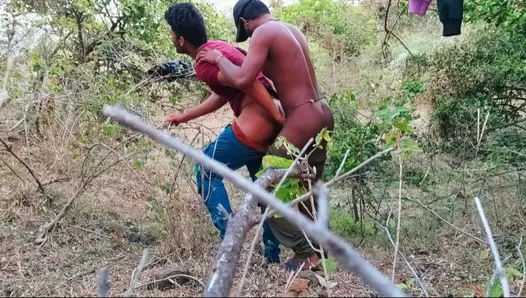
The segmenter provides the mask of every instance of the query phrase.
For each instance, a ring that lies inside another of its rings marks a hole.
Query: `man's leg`
[[[267,221],[265,221],[263,225],[263,232],[264,254],[265,257],[269,263],[280,263],[280,243],[270,229]],[[246,164],[247,169],[253,181],[257,180],[256,173],[260,170],[262,162],[262,158],[260,158]]]
[[[198,193],[202,196],[211,216],[213,224],[220,232],[221,239],[223,239],[227,225],[227,218],[223,211],[219,207],[220,204],[228,214],[232,213],[231,207],[229,201],[227,192],[223,183],[223,177],[218,175],[207,169],[202,170],[200,165],[196,163],[196,173]],[[234,134],[230,125],[228,125],[215,141],[211,143],[204,149],[204,153],[208,156],[226,165],[232,170],[236,170],[245,165],[247,161],[251,161],[257,156],[258,152],[240,144]],[[261,159],[261,152],[259,154]]]
[[[291,261],[291,267],[293,267],[295,263],[300,263],[305,259],[307,255],[315,253],[321,259],[321,254],[316,252],[314,248],[319,249],[320,247],[314,240],[307,240],[301,229],[295,227],[284,218],[271,218],[268,222],[276,236],[282,244],[290,248],[295,252],[295,256]],[[327,152],[326,153],[327,143],[323,140],[321,146],[322,145],[323,149],[316,149],[310,156],[308,162],[310,166],[316,168],[316,176],[315,180],[311,182],[312,186],[322,177],[325,165]],[[317,210],[317,199],[314,195],[314,206],[312,206],[312,202],[308,200],[298,205],[298,210],[307,217],[313,219],[313,214],[314,210]],[[291,159],[294,157],[288,155],[286,151],[282,149],[278,149],[272,144],[266,154]],[[324,252],[325,258],[328,257],[327,252]]]

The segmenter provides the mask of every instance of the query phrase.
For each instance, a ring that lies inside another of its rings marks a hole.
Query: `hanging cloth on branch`
[[[437,0],[437,5],[439,17],[440,22],[443,24],[443,29],[442,36],[449,36],[461,35],[461,30],[463,14],[463,0]],[[423,16],[425,15],[432,1],[433,0],[409,0],[409,14],[413,14]]]

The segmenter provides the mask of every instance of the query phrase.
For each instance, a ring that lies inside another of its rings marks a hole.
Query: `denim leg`
[[[280,243],[270,229],[266,220],[263,225],[263,233],[264,253],[264,257],[267,259],[268,263],[280,263]],[[258,160],[255,160],[246,164],[246,166],[252,180],[254,181],[258,178],[254,175],[260,170],[262,162],[262,158]]]
[[[232,213],[227,192],[223,183],[223,177],[205,168],[202,172],[200,164],[196,164],[196,176],[198,192],[203,198],[204,202],[208,209],[214,226],[219,230],[221,239],[223,239],[227,226],[227,219],[224,213],[217,207],[221,204],[228,214]],[[204,153],[208,156],[224,164],[233,170],[237,170],[248,163],[259,158],[260,163],[263,154],[245,146],[235,137],[230,125],[223,130],[216,140],[211,143],[204,149]]]

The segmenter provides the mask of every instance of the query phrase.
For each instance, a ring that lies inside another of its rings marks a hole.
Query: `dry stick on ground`
[[[140,284],[135,287],[136,289],[155,284],[157,284],[164,281],[170,281],[178,277],[183,277],[194,280],[195,281],[199,283],[203,288],[205,287],[205,283],[203,281],[196,277],[190,275],[184,274],[175,274],[161,279],[155,280]]]
[[[429,297],[429,295],[422,282],[418,276],[416,272],[409,262],[405,257],[400,251],[401,250],[397,250],[397,252],[404,261],[415,278],[415,279],[419,285],[425,296],[425,297]],[[387,227],[384,226],[377,222],[376,223],[379,227],[385,231],[388,238],[393,247],[396,247],[396,245],[392,238],[392,237]]]
[[[43,194],[45,193],[45,190],[42,184],[33,171],[22,159],[17,156],[9,145],[1,138],[0,137],[0,141],[4,146],[7,152],[8,152],[16,159],[26,168],[37,184],[37,187],[39,191]]]
[[[510,297],[510,293],[508,281],[504,271],[502,265],[498,249],[496,244],[493,238],[492,233],[487,220],[484,213],[482,206],[478,197],[474,198],[478,212],[485,230],[495,263],[496,270],[494,274],[499,277],[504,297]],[[488,289],[485,296],[489,296],[489,292],[493,284],[489,284]]]
[[[246,275],[247,275],[254,249],[265,221],[266,216],[269,211],[269,206],[265,206],[265,211],[262,216],[257,228],[251,244],[250,250],[246,261],[241,280],[239,286],[238,291],[236,295],[241,297],[243,292],[243,287],[246,280]],[[293,161],[291,165],[287,170],[277,185],[272,193],[273,196],[280,188],[289,174],[296,165],[301,158],[305,153],[314,140],[312,137],[305,145],[300,152]]]
[[[320,226],[277,199],[261,187],[264,181],[280,174],[275,170],[269,171],[254,183],[220,163],[207,156],[203,153],[192,148],[167,134],[144,123],[139,118],[120,108],[105,106],[103,112],[122,124],[147,134],[153,139],[164,144],[170,148],[177,150],[217,173],[249,193],[245,199],[230,223],[223,241],[219,249],[217,261],[203,296],[229,296],[234,274],[244,237],[248,229],[246,225],[252,220],[255,225],[255,215],[256,201],[254,196],[262,203],[272,207],[293,224],[300,227],[309,235],[330,252],[348,270],[355,273],[359,276],[374,289],[384,296],[405,296],[402,290],[397,287],[370,263],[360,256],[353,246],[343,240],[325,227]],[[240,220],[245,219],[245,223],[236,223]],[[225,248],[232,248],[226,252]],[[347,176],[351,174],[349,173],[340,177]]]
[[[401,223],[402,201],[402,184],[403,172],[402,159],[400,154],[398,155],[399,165],[399,188],[398,209],[397,221],[396,240],[395,245],[394,249],[395,249],[393,262],[392,277],[392,282],[395,282],[396,266],[398,254]]]
[[[124,297],[131,297],[133,293],[133,292],[137,286],[137,284],[140,279],[143,270],[147,262],[148,256],[148,249],[144,249],[143,252],[141,259],[138,265],[133,271],[129,289],[128,289],[124,295]]]

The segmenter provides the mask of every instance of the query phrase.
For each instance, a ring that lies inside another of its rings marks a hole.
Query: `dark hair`
[[[172,31],[175,32],[178,37],[182,36],[191,44],[198,47],[207,42],[208,38],[206,32],[203,16],[197,7],[190,3],[178,3],[171,6],[165,13],[165,18],[167,22],[171,27]]]
[[[266,5],[266,4],[261,1],[257,0],[253,0],[248,2],[242,11],[239,16],[247,20],[252,20],[257,18],[265,14],[270,14],[269,8]]]

